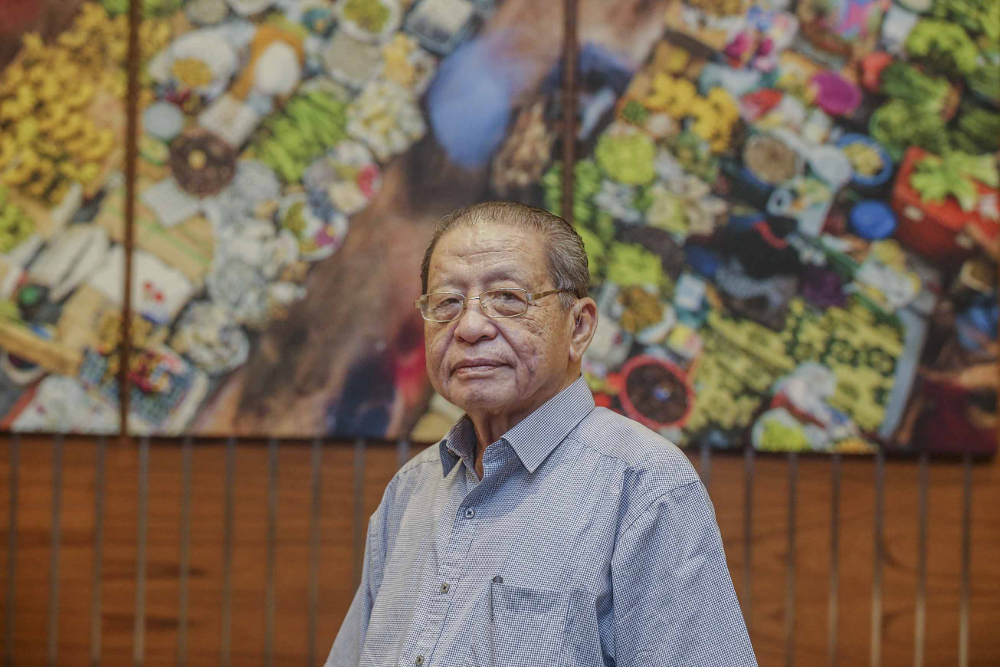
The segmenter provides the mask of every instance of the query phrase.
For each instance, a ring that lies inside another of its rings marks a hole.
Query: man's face
[[[442,323],[425,321],[425,335],[427,370],[433,386],[444,398],[470,413],[508,414],[535,409],[559,390],[567,374],[572,330],[572,313],[563,308],[557,295],[550,295],[530,304],[525,315],[513,318],[493,319],[484,316],[478,301],[470,301],[458,320]],[[488,290],[506,287],[519,287],[533,293],[554,289],[547,268],[544,237],[539,233],[508,226],[488,224],[451,229],[438,241],[431,259],[428,277],[428,293],[446,291],[474,297]]]

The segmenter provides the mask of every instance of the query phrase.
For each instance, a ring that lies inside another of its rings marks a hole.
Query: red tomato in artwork
[[[371,164],[365,167],[358,173],[356,181],[359,188],[364,196],[370,199],[374,197],[375,193],[376,182],[379,177],[379,169],[377,165]]]
[[[0,32],[8,33],[23,30],[38,17],[42,4],[41,0],[0,0],[0,16],[2,20],[0,24]]]

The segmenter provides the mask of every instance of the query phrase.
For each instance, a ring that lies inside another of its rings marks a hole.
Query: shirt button
[[[475,510],[471,508],[467,508],[465,512],[465,517],[466,519],[470,519],[474,518],[475,514]]]
[[[415,663],[416,667],[421,667],[424,663],[424,656],[420,655],[418,655],[415,660]]]
[[[440,592],[443,594],[449,593],[448,592],[450,588],[449,584],[447,582],[443,582],[440,586]]]

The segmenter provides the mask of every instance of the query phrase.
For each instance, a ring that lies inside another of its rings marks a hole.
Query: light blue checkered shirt
[[[711,502],[693,467],[676,447],[648,429],[607,409],[597,407],[582,377],[485,449],[483,481],[474,473],[475,435],[470,421],[464,417],[439,444],[420,453],[395,474],[369,524],[361,584],[329,655],[327,666],[597,666],[706,666],[757,665],[733,588]]]

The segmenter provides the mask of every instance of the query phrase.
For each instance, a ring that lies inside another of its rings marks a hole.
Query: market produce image
[[[94,220],[105,203],[105,192],[123,179],[127,48],[129,31],[128,18],[95,2],[74,3],[68,9],[64,30],[47,42],[32,31],[16,37],[18,44],[3,51],[15,54],[0,70],[0,295],[0,428],[25,431],[117,433],[120,426],[117,373],[122,364],[120,328],[124,278],[123,247]],[[157,19],[142,25],[143,59],[170,41],[170,25]],[[144,103],[151,99],[152,91],[143,86],[139,96]],[[129,372],[142,375],[137,366]]]
[[[770,3],[679,3],[666,12],[666,29],[624,91],[580,143],[572,215],[586,245],[602,320],[583,367],[598,403],[623,412],[683,446],[814,452],[871,453],[877,449],[991,453],[997,448],[997,290],[999,96],[987,83],[998,73],[998,23],[985,26],[1000,4],[930,1],[921,9],[858,0],[802,1],[787,10]],[[557,180],[565,166],[556,162],[544,178],[547,204],[558,211]]]
[[[628,415],[682,446],[846,453],[995,450],[998,343],[997,242],[1000,237],[1000,4],[986,0],[578,1],[575,119],[567,133],[562,3],[479,0],[163,0],[142,2],[135,175],[131,358],[120,360],[126,227],[125,140],[128,2],[74,0],[64,30],[48,40],[27,31],[0,76],[0,427],[16,430],[116,432],[120,425],[118,372],[125,362],[131,433],[437,440],[458,417],[425,377],[421,318],[414,308],[422,250],[438,218],[459,207],[487,199],[511,199],[553,210],[571,221],[585,242],[601,323],[583,367],[598,404]],[[563,211],[564,175],[572,175],[572,210]]]

